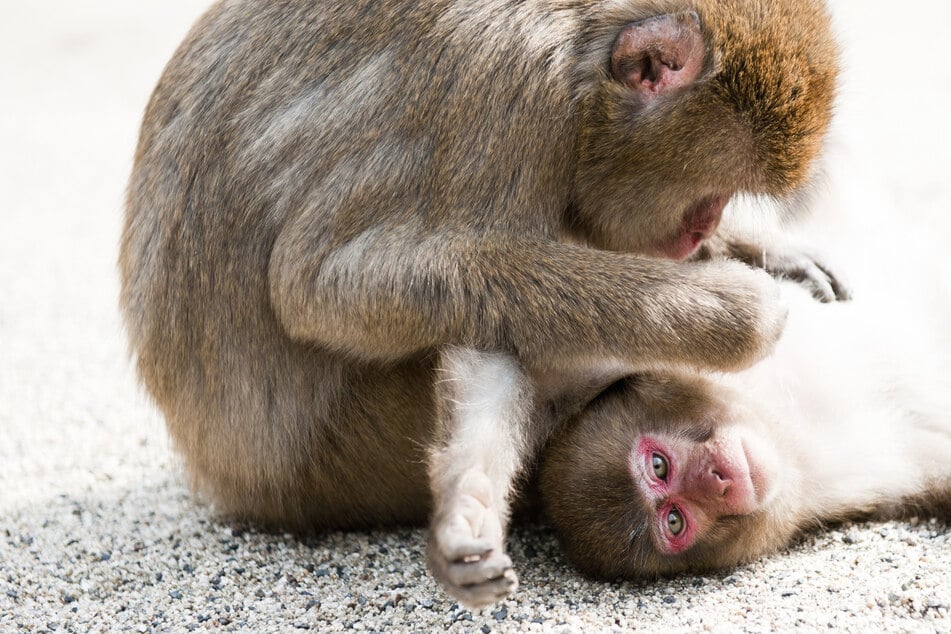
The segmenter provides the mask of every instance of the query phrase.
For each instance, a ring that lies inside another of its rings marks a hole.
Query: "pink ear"
[[[640,96],[645,103],[673,91],[689,86],[696,80],[704,65],[705,49],[699,18],[694,11],[653,17],[626,26],[616,40],[612,51],[611,66],[613,76],[628,86]]]

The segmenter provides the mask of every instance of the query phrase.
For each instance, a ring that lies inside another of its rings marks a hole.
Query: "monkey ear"
[[[645,104],[668,93],[690,86],[698,77],[704,65],[705,46],[698,15],[693,11],[653,17],[630,24],[623,29],[614,44],[611,59],[611,68],[614,78],[631,88]]]

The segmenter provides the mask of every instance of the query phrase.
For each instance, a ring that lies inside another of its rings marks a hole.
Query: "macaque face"
[[[779,502],[787,485],[776,444],[752,413],[736,405],[739,395],[718,393],[704,380],[673,377],[638,377],[618,384],[593,403],[550,444],[542,460],[540,487],[548,513],[571,559],[587,573],[606,578],[637,578],[729,567],[769,552],[787,541],[796,528],[784,519]]]
[[[660,554],[677,555],[686,551],[706,537],[721,518],[752,515],[762,508],[764,500],[768,499],[771,485],[770,477],[757,458],[751,456],[744,440],[744,432],[735,426],[716,429],[713,437],[705,442],[699,442],[677,435],[649,433],[634,437],[629,466],[633,480],[634,497],[640,497],[647,519],[648,532]]]
[[[632,251],[674,259],[686,258],[715,231],[728,200],[739,194],[784,198],[795,194],[812,176],[814,159],[820,153],[833,111],[838,53],[824,5],[817,1],[797,3],[750,0],[695,0],[668,4],[669,14],[639,16],[646,8],[642,2],[611,44],[610,79],[599,86],[596,103],[584,122],[576,190],[577,212],[592,240],[607,249]]]

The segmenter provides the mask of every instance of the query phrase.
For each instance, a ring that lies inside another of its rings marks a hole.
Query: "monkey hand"
[[[814,298],[822,302],[847,301],[851,299],[851,292],[846,283],[815,255],[792,246],[783,244],[781,240],[770,240],[768,249],[750,242],[727,238],[709,240],[704,246],[704,252],[698,255],[702,258],[711,258],[717,255],[724,255],[738,259],[751,266],[762,269],[776,278],[790,280],[799,283],[811,292]]]
[[[847,285],[825,264],[813,255],[791,249],[789,250],[763,251],[756,264],[775,277],[795,281],[809,290],[814,298],[821,302],[847,301],[851,299],[851,292]]]
[[[690,308],[682,318],[675,319],[671,324],[677,335],[677,345],[686,362],[700,369],[720,371],[737,371],[749,367],[770,353],[781,336],[785,326],[788,308],[782,299],[779,287],[775,280],[763,271],[755,269],[735,260],[723,259],[698,264],[691,270],[687,279],[679,285],[679,291],[691,297]],[[668,301],[661,296],[660,302]]]
[[[446,498],[437,510],[431,525],[428,549],[429,570],[450,595],[470,609],[478,609],[492,604],[514,592],[518,584],[511,560],[504,552],[504,533],[502,517],[493,503],[490,482],[483,472],[472,470],[464,475],[455,491]]]

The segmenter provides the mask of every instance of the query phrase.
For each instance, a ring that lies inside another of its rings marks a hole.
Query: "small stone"
[[[676,603],[677,600],[675,596],[671,595],[667,595],[663,598],[663,602],[667,604],[672,604]]]
[[[169,596],[173,599],[179,600],[183,598],[183,593],[179,590],[176,589],[169,592]]]
[[[503,605],[497,610],[491,613],[494,618],[499,621],[506,619],[508,615],[507,607]]]

